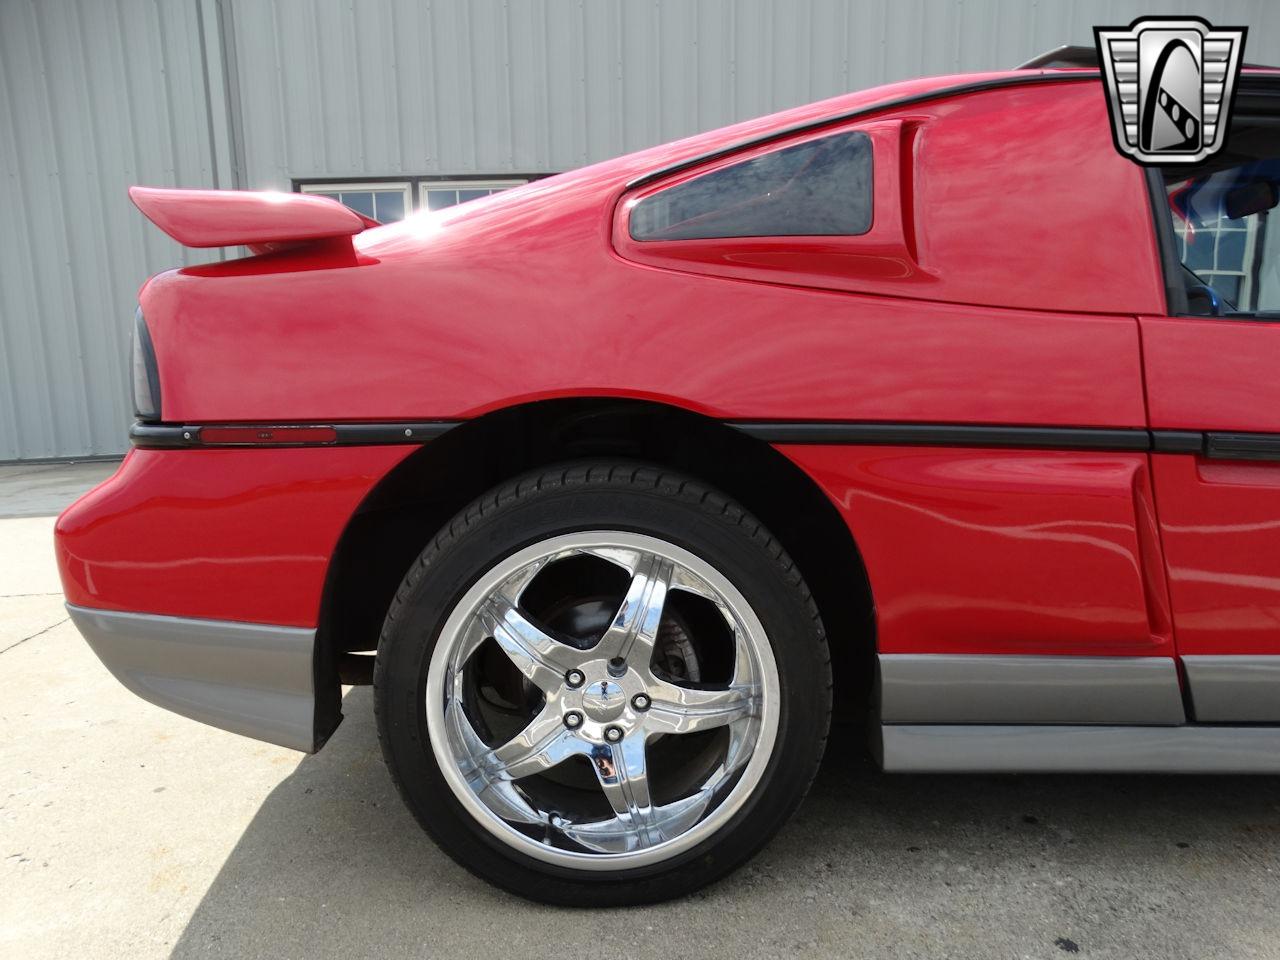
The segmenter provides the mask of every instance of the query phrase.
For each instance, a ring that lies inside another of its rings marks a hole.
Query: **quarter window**
[[[853,131],[796,144],[683,182],[639,201],[630,212],[630,237],[639,241],[776,236],[860,235],[869,231],[872,220],[872,145],[866,133]]]

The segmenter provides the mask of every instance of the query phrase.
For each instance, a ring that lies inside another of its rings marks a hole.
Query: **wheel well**
[[[504,480],[539,466],[588,456],[640,459],[685,472],[719,488],[757,516],[779,540],[798,565],[819,606],[831,647],[838,716],[860,717],[874,677],[875,626],[871,594],[863,562],[852,537],[833,504],[810,477],[775,449],[715,420],[666,405],[630,400],[567,399],[534,403],[492,413],[455,428],[398,464],[368,495],[344,530],[330,565],[320,623],[316,683],[359,682],[362,672],[346,654],[375,650],[385,614],[406,571],[432,536],[473,499]]]

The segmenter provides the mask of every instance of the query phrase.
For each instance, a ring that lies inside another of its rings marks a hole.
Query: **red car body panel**
[[[1177,611],[1178,648],[1181,655],[1251,655],[1280,653],[1280,551],[1276,550],[1280,529],[1280,463],[1242,463],[1212,462],[1196,457],[1157,454],[1152,457],[1160,512],[1160,524],[1173,601]]]
[[[877,648],[886,654],[1020,654],[1102,656],[1173,656],[1174,650],[1164,573],[1153,537],[1146,455],[972,449],[960,451],[907,447],[843,448],[815,446],[782,446],[781,450],[811,474],[838,506],[863,554],[877,606]]]
[[[773,143],[659,180],[626,196],[613,233],[614,246],[623,256],[641,263],[720,276],[976,305],[1111,314],[1163,310],[1164,287],[1139,168],[1116,155],[1110,144],[1105,109],[1093,84],[1082,82],[997,90],[944,99],[893,112],[894,119],[877,122],[862,119],[789,138],[785,143],[816,139],[844,129],[868,132],[875,150],[875,221],[867,235],[848,237],[708,239],[634,242],[627,231],[627,212],[640,200],[685,180],[779,147]],[[1020,145],[1016,187],[1009,181],[1006,153],[1011,142]],[[1075,184],[1088,183],[1091,202],[1079,204]],[[1096,211],[1107,210],[1107,231],[1097,231]],[[1115,270],[1116,257],[1123,257],[1125,270]]]
[[[313,627],[317,622],[324,580],[335,545],[356,507],[374,484],[416,447],[374,446],[369,447],[256,450],[223,449],[185,452],[134,450],[115,475],[79,499],[57,520],[56,556],[67,599],[72,604],[94,608],[188,617]]]
[[[1178,622],[1179,651],[1185,655],[1226,654],[1274,654],[1280,651],[1277,626],[1280,616],[1280,461],[1227,462],[1187,456],[1155,455],[1153,461],[1164,546]],[[1141,320],[1151,425],[1163,429],[1280,433],[1280,328],[1273,323],[1144,316]]]

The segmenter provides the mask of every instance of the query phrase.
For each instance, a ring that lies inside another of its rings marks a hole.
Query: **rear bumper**
[[[115,474],[64,511],[55,526],[55,552],[72,619],[106,666],[135,694],[179,714],[244,735],[304,751],[318,750],[342,718],[334,632],[321,626],[321,607],[329,565],[345,528],[371,489],[417,445],[280,449],[133,450]]]
[[[123,685],[145,700],[192,719],[259,740],[307,752],[318,750],[340,719],[339,715],[322,724],[318,722],[314,674],[315,629],[111,611],[67,604],[71,618],[99,658]]]

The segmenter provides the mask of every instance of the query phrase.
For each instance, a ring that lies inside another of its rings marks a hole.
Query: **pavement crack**
[[[32,639],[36,638],[69,621],[70,617],[68,616],[37,632],[21,639],[0,650],[1,655]]]

